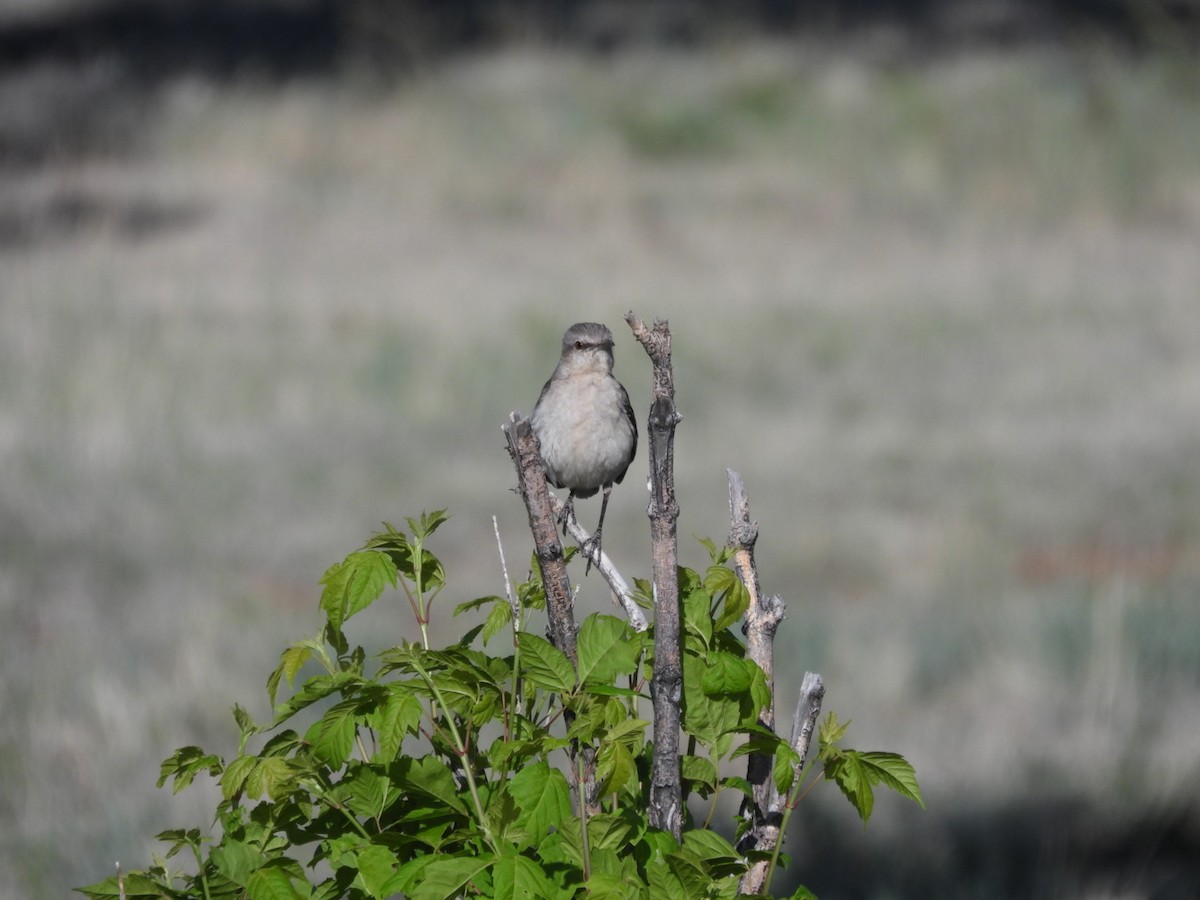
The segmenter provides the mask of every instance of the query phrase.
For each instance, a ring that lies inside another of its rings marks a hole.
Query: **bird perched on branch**
[[[613,485],[621,482],[637,451],[638,429],[625,387],[612,375],[614,337],[606,325],[595,323],[576,323],[564,333],[560,361],[543,388],[532,413],[531,426],[537,435],[548,480],[556,487],[571,490],[563,512],[563,521],[574,514],[573,499],[590,497],[603,490],[599,524],[583,548],[588,557],[587,575],[591,565],[591,547],[599,551],[606,507]]]

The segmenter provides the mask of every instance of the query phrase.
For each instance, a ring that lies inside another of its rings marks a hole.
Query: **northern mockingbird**
[[[569,488],[570,492],[563,513],[564,520],[573,513],[573,499],[593,497],[600,489],[603,493],[599,524],[584,548],[589,557],[585,575],[591,566],[590,544],[599,550],[606,506],[613,485],[621,482],[636,453],[638,429],[626,390],[612,374],[614,340],[609,328],[599,323],[577,323],[564,333],[560,361],[542,390],[532,414],[531,425],[540,442],[541,454],[548,480],[557,488]]]

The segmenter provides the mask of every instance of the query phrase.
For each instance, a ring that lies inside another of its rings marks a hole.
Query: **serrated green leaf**
[[[836,714],[830,711],[823,717],[819,726],[819,743],[823,759],[828,748],[832,748],[843,739],[851,723],[850,720],[843,724],[839,722]]]
[[[716,787],[718,775],[717,769],[709,759],[692,755],[684,755],[681,760],[681,778],[692,783],[692,789],[704,796],[708,796]],[[697,787],[704,788],[704,791],[697,790]]]
[[[278,800],[288,793],[293,782],[293,772],[287,760],[280,757],[269,757],[258,760],[246,779],[244,788],[247,796],[256,799],[266,796],[273,800]]]
[[[210,857],[218,871],[235,884],[245,886],[252,873],[262,866],[265,861],[263,854],[258,848],[246,843],[234,840],[227,836],[220,845],[212,849]]]
[[[285,649],[282,653],[279,665],[272,673],[268,680],[267,687],[271,706],[275,706],[278,687],[282,680],[286,680],[287,685],[291,688],[295,676],[306,663],[311,656],[313,650],[312,641],[303,641]]]
[[[787,900],[818,900],[817,895],[801,884]]]
[[[736,850],[726,839],[716,832],[709,829],[694,828],[684,831],[682,838],[682,848],[704,861],[715,861],[740,860],[741,856]]]
[[[325,712],[320,721],[313,742],[313,751],[317,758],[334,768],[340,768],[349,756],[353,746],[356,730],[357,700],[352,699],[338,703]]]
[[[370,721],[376,732],[378,743],[378,758],[385,763],[394,760],[399,753],[404,738],[410,734],[416,734],[424,709],[420,701],[405,684],[390,684],[387,701],[372,715]]]
[[[752,662],[724,651],[715,651],[708,654],[707,666],[700,684],[705,693],[713,696],[743,694],[749,691],[754,675]]]
[[[586,618],[580,628],[577,639],[580,682],[609,684],[620,675],[631,674],[636,671],[642,648],[642,640],[625,621],[609,615],[593,614]]]
[[[636,763],[630,750],[621,741],[606,741],[601,747],[596,759],[596,780],[599,793],[608,794],[619,792],[636,773]]]
[[[204,770],[214,777],[221,774],[222,762],[217,756],[205,753],[200,747],[188,746],[177,750],[174,755],[161,764],[157,786],[162,787],[168,778],[173,778],[172,793],[177,793],[192,783],[196,775]]]
[[[242,735],[252,734],[257,731],[257,727],[247,711],[238,704],[234,704],[233,715],[236,722]]]
[[[534,846],[538,845],[552,829],[556,829],[571,813],[569,785],[561,772],[552,768],[542,759],[523,768],[509,779],[508,791],[522,812],[517,822],[527,831]]]
[[[241,756],[226,766],[220,782],[223,798],[229,800],[242,792],[247,779],[259,761],[257,757],[251,756]]]
[[[352,812],[360,816],[374,818],[381,814],[390,800],[396,796],[389,778],[376,766],[352,763],[348,768],[348,772],[336,786],[337,796],[346,798],[345,802]]]
[[[867,772],[872,784],[881,784],[902,795],[917,802],[919,806],[924,807],[914,769],[906,759],[898,754],[884,751],[846,751],[857,753],[865,772]]]
[[[461,613],[482,607],[499,604],[507,606],[508,602],[506,598],[495,595],[488,595],[458,604],[454,609],[453,616],[457,617]]]
[[[693,900],[689,896],[678,877],[667,863],[665,857],[658,857],[646,865],[646,873],[650,900]]]
[[[524,856],[508,856],[497,860],[492,870],[493,892],[492,897],[496,900],[549,900],[557,895],[556,889],[537,864]]]
[[[546,689],[566,693],[572,691],[575,685],[575,671],[566,655],[540,636],[527,632],[519,632],[517,636],[521,657],[522,673],[528,681]]]
[[[256,870],[251,876],[246,886],[247,900],[307,900],[311,891],[306,881],[294,881],[292,875],[287,869],[290,861],[273,861]]]
[[[395,853],[383,846],[373,844],[362,848],[354,854],[354,861],[363,887],[373,900],[384,900],[391,895],[390,885],[396,874],[397,860]]]
[[[713,625],[711,613],[711,596],[701,588],[685,593],[682,598],[683,621],[685,629],[695,635],[701,642],[706,649],[711,646]]]
[[[512,621],[512,609],[506,602],[495,604],[489,612],[482,629],[483,643],[485,647],[494,636],[507,628]]]
[[[466,814],[467,808],[459,794],[453,774],[442,761],[431,755],[418,758],[402,757],[396,764],[396,779],[405,785],[409,790],[430,796],[457,812]]]
[[[456,896],[457,892],[472,879],[493,864],[494,857],[487,855],[473,855],[440,858],[435,860],[423,868],[418,883],[410,887],[408,895],[410,900],[444,900]]]
[[[366,608],[381,595],[386,585],[397,586],[398,575],[395,562],[386,553],[375,550],[361,550],[351,554],[342,562],[331,567],[322,577],[320,583],[325,586],[321,599],[320,605],[332,626],[339,629],[347,619]]]
[[[793,748],[785,742],[780,742],[775,752],[772,775],[775,786],[780,794],[787,795],[793,786],[796,774],[796,767],[800,764],[799,756]]]
[[[276,708],[273,724],[279,725],[304,708],[338,691],[349,691],[361,684],[361,677],[351,672],[340,672],[330,675],[319,675],[309,678],[295,695],[283,704]]]
[[[743,721],[740,701],[736,698],[708,695],[701,686],[708,668],[704,660],[686,651],[682,656],[684,683],[683,687],[684,699],[683,719],[685,729],[710,748],[710,753],[718,758],[722,755],[718,750],[720,742],[729,743],[729,738],[722,739],[722,735],[739,727]]]
[[[112,876],[100,882],[84,887],[74,888],[75,891],[95,900],[116,900],[122,896],[131,900],[135,898],[162,898],[170,895],[166,886],[160,886],[156,880],[141,872],[128,872],[123,877],[123,884],[119,884],[116,876]]]

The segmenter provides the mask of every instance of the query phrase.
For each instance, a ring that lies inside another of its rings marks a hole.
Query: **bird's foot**
[[[599,529],[584,541],[579,550],[584,554],[587,560],[585,568],[585,578],[589,573],[594,561],[598,568],[601,555],[601,533]]]

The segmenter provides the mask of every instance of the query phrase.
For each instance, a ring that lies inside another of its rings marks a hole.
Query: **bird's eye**
[[[575,349],[579,350],[583,349],[585,345],[582,340],[576,340],[574,344]]]

